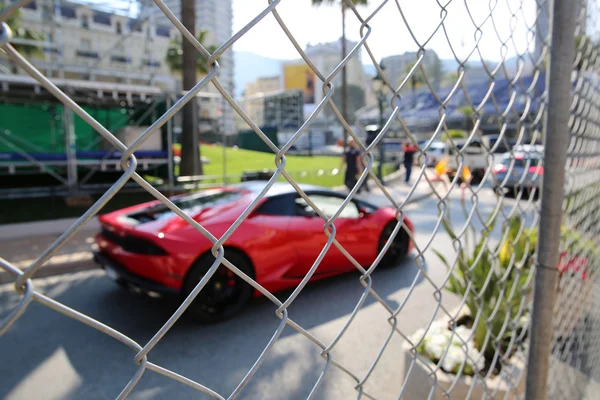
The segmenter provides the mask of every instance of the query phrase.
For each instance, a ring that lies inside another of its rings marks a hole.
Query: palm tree
[[[198,136],[198,104],[195,100],[189,101],[183,108],[181,149],[180,176],[200,175],[202,172],[202,165],[199,161],[201,156],[200,152]],[[196,51],[190,42],[182,39],[182,49],[181,53],[182,59],[182,78],[183,90],[191,90],[196,83],[196,76],[197,64],[195,54]],[[185,28],[190,32],[196,32],[195,25],[195,10],[196,12],[195,0],[181,0],[181,21]]]
[[[202,167],[200,149],[198,137],[198,102],[191,100],[183,108],[181,151],[180,176],[194,176],[203,174]],[[180,38],[171,43],[168,49],[165,61],[173,71],[181,71],[183,91],[191,90],[197,82],[197,72],[207,74],[207,65],[206,61],[189,41]],[[181,22],[189,32],[196,32],[195,24],[196,14],[195,0],[181,0]],[[200,31],[197,38],[202,43],[206,35],[206,31]]]
[[[165,61],[172,72],[176,72],[181,73],[182,71],[183,55],[182,42],[181,38],[172,39],[167,50],[167,53],[165,57]],[[208,72],[207,57],[196,51],[197,54],[196,59],[196,72],[202,75],[206,75]],[[207,30],[200,30],[196,36],[196,39],[206,48],[208,52],[212,53],[217,50],[217,46],[211,45],[206,45],[206,39],[208,32]]]
[[[345,67],[342,70],[342,86],[341,84],[342,96],[341,113],[346,122],[348,119],[347,113],[348,97],[347,72]],[[342,16],[342,32],[341,55],[341,59],[344,60],[347,54],[346,43],[346,33],[345,16],[347,8],[346,0],[340,0]],[[312,0],[312,5],[318,6],[324,3],[332,4],[338,1],[336,0]],[[354,5],[368,5],[368,0],[351,0]],[[344,129],[344,147],[347,140],[347,133]]]

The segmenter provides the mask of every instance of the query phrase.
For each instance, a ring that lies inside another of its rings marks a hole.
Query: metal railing
[[[366,11],[345,0],[348,17],[359,25],[360,40],[330,74],[325,75],[305,53],[277,8],[289,0],[271,0],[253,19],[210,55],[161,0],[154,1],[178,30],[208,61],[208,74],[127,147],[11,47],[12,31],[3,23],[0,38],[0,48],[30,76],[123,153],[121,177],[89,209],[24,271],[0,258],[0,267],[14,276],[13,288],[21,300],[0,322],[0,335],[14,327],[33,301],[95,329],[130,347],[136,371],[116,398],[126,398],[149,370],[218,399],[244,398],[244,389],[279,343],[284,330],[293,330],[315,345],[309,349],[324,360],[309,367],[320,371],[316,380],[307,384],[308,398],[318,398],[325,379],[335,370],[345,377],[338,388],[349,384],[359,398],[580,398],[600,377],[600,348],[598,275],[600,236],[600,164],[598,42],[594,32],[598,12],[593,3],[579,2],[576,8],[568,0],[492,2],[483,6],[474,2],[435,4],[430,15],[415,15],[407,5],[389,0],[376,1]],[[184,301],[150,340],[141,344],[113,328],[44,294],[33,279],[41,267],[131,179],[211,241],[214,261]],[[225,100],[272,151],[275,171],[255,198],[221,237],[215,237],[135,172],[138,162],[133,153],[211,82]],[[258,357],[230,394],[211,389],[216,382],[199,382],[153,361],[153,351],[222,264],[272,303],[273,318],[278,324]],[[296,133],[283,146],[277,148],[221,85],[217,59],[267,16],[272,17],[322,84],[324,98]],[[295,289],[280,299],[227,259],[231,254],[224,245],[277,180],[285,179],[321,219],[326,245]],[[331,107],[335,116],[364,153],[365,169],[337,212],[328,217],[302,189],[286,166],[286,154],[325,107]],[[336,247],[356,269],[362,290],[338,332],[326,340],[298,321],[292,308],[330,249]],[[333,82],[350,60],[362,51],[366,52],[391,94],[383,128],[371,145],[366,147],[344,119],[332,98],[336,86]],[[361,265],[338,239],[336,221],[368,177],[381,191],[396,217],[392,235],[371,265]],[[393,121],[400,123],[407,138],[418,147],[419,166],[408,195],[400,201],[377,177],[374,167],[375,153]],[[393,12],[405,31],[403,38],[417,50],[414,64],[404,72],[397,87],[378,63],[368,39],[378,30],[376,16]],[[405,233],[415,248],[410,256],[415,266],[411,284],[398,303],[377,290],[379,264],[395,237]],[[365,341],[373,356],[362,369],[348,363],[354,354],[338,355],[339,345],[353,326],[360,323],[367,299],[373,302],[389,334],[381,344]],[[448,175],[443,162],[436,166],[434,178],[422,160],[448,130],[445,118],[455,111],[454,99],[469,110],[467,141],[459,148],[451,137],[446,143],[452,148],[455,171]],[[422,145],[405,121],[419,117],[403,111],[408,89],[418,81],[428,92],[439,117],[435,131]],[[434,35],[452,52],[457,66],[454,84],[448,91],[436,91],[425,68],[426,53]],[[421,209],[434,223],[424,224],[408,205],[418,185],[428,185],[435,194]],[[469,144],[481,138],[486,166],[481,180],[472,181],[469,167],[474,164]],[[499,140],[489,147],[478,127],[489,114],[497,116]],[[461,27],[473,33],[473,40],[459,51],[451,31],[454,15],[462,15]],[[464,81],[473,72],[473,62],[479,62],[488,87],[484,93],[473,93]],[[545,145],[544,156],[537,159],[523,150],[522,144],[536,144],[541,137]],[[406,322],[412,306],[427,320],[417,331]],[[500,57],[496,63],[484,62],[483,47],[497,46]],[[503,138],[516,141],[504,158],[495,153]],[[383,365],[403,372],[387,371],[373,385],[373,377]],[[402,341],[403,354],[391,353],[395,339]],[[382,364],[388,356],[405,358],[403,363]],[[425,17],[431,20],[427,31],[415,31]],[[17,7],[7,7],[0,15],[4,22]],[[399,378],[402,384],[391,394],[387,386],[394,387]],[[516,55],[511,68],[507,51]],[[411,217],[416,229],[414,233],[408,228]],[[276,396],[286,398],[284,386]]]

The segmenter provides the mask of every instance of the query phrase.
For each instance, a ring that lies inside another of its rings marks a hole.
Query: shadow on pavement
[[[25,313],[0,339],[0,352],[4,361],[0,364],[0,397],[8,399],[38,398],[42,392],[45,398],[68,399],[94,399],[115,398],[136,371],[136,365],[132,362],[135,352],[108,336],[34,302]],[[276,306],[265,299],[256,299],[238,316],[228,321],[212,325],[200,325],[185,315],[150,353],[149,360],[208,386],[226,397],[233,391],[260,355],[281,322],[275,315]],[[68,277],[56,277],[36,282],[36,288],[54,299],[106,324],[144,345],[174,312],[177,306],[176,302],[132,294],[116,286],[99,271],[74,274]],[[287,399],[306,398],[325,365],[325,361],[320,355],[320,348],[288,326],[283,332],[258,373],[242,394],[241,398],[271,399],[281,398],[282,392],[272,390],[280,385]],[[310,284],[300,294],[289,309],[290,317],[307,330],[341,319],[346,322],[364,290],[359,281],[360,274],[356,272]],[[172,398],[205,398],[202,394],[175,381],[147,370],[129,399]],[[394,268],[376,270],[372,275],[377,293],[385,299],[393,309],[399,306],[388,296],[410,286],[419,270],[413,258]],[[19,298],[8,285],[0,289],[0,319],[14,307]],[[368,308],[377,301],[369,295],[362,308]],[[290,295],[289,291],[277,294],[281,300]],[[356,383],[350,380],[346,386],[351,389]],[[337,373],[329,371],[327,377]]]

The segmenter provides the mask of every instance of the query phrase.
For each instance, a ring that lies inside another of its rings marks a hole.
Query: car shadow
[[[53,384],[54,398],[67,399],[94,399],[115,398],[135,372],[137,366],[132,362],[135,352],[111,337],[39,304],[34,301],[19,319],[0,339],[0,352],[4,359],[0,366],[0,399],[36,398]],[[185,314],[149,354],[150,361],[204,384],[226,396],[230,394],[259,357],[282,321],[275,315],[276,305],[264,298],[254,299],[237,317],[217,324],[201,325]],[[100,271],[76,273],[67,278],[57,277],[36,282],[36,288],[50,297],[115,329],[144,346],[179,306],[177,301],[134,294],[116,286]],[[308,330],[341,318],[349,318],[364,290],[359,281],[359,271],[308,284],[289,307],[289,318]],[[299,359],[303,369],[294,378],[294,390],[286,390],[286,399],[305,398],[320,374],[319,365],[324,366],[319,347],[287,325],[277,340],[296,343],[292,346],[275,346],[247,390],[257,394],[243,398],[280,398],[277,393],[266,397],[256,385],[273,377],[281,367],[281,363]],[[374,270],[372,277],[375,290],[393,309],[399,306],[389,296],[410,286],[418,275],[417,285],[423,280],[414,257],[393,268]],[[130,398],[198,398],[198,392],[182,384],[147,370]],[[14,307],[19,297],[11,290],[1,290],[0,295],[0,320]],[[368,308],[377,301],[369,295],[362,308]],[[292,291],[277,293],[278,298],[285,299]],[[66,378],[56,381],[56,374]]]

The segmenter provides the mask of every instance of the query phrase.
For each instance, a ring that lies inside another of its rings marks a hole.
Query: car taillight
[[[506,166],[502,164],[497,164],[494,168],[494,173],[497,173],[506,172],[507,170]]]
[[[544,170],[543,166],[531,166],[528,171],[531,173],[535,174],[536,172],[538,175],[542,175]]]
[[[101,232],[105,239],[117,245],[127,252],[138,254],[151,255],[167,255],[168,253],[163,249],[148,239],[130,235],[120,235],[107,229],[103,229]]]

